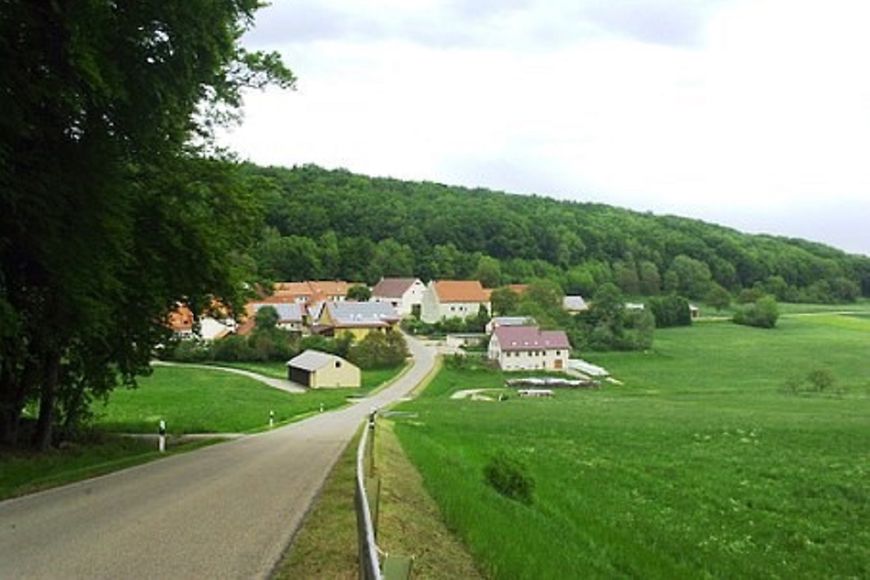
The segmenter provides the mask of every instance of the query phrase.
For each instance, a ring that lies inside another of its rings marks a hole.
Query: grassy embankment
[[[552,400],[510,400],[500,403],[449,400],[449,393],[459,389],[503,386],[503,374],[494,371],[445,369],[419,398],[398,408],[419,413],[418,419],[396,420],[396,432],[451,527],[457,529],[487,574],[497,578],[591,577],[868,577],[870,573],[870,336],[870,317],[830,315],[786,318],[772,331],[737,326],[726,322],[658,331],[653,352],[589,355],[591,361],[606,367],[626,384],[592,391],[558,391]],[[502,497],[484,482],[483,467],[499,452],[518,458],[536,482],[535,500],[530,506]],[[820,368],[831,370],[838,382],[827,392],[786,392],[784,381]]]
[[[152,376],[140,379],[140,386],[136,389],[115,391],[106,407],[97,407],[97,427],[108,431],[121,432],[153,432],[159,420],[164,418],[171,433],[243,432],[261,429],[268,424],[269,410],[274,411],[276,423],[288,422],[318,411],[322,404],[325,411],[345,405],[349,396],[367,393],[373,388],[397,375],[403,368],[363,372],[363,388],[309,390],[302,394],[291,394],[262,384],[246,377],[218,370],[176,367],[156,367]]]
[[[137,390],[119,389],[112,393],[108,404],[94,403],[96,437],[43,455],[14,450],[0,450],[0,499],[59,485],[114,471],[162,457],[154,448],[154,443],[110,436],[113,433],[155,433],[160,419],[166,420],[169,434],[247,432],[267,429],[270,409],[274,411],[277,423],[289,422],[320,411],[321,403],[326,411],[346,404],[348,396],[366,393],[400,373],[402,368],[363,372],[363,388],[308,391],[304,394],[291,394],[269,387],[249,378],[216,370],[157,366],[150,377],[141,378]],[[170,445],[169,452],[185,451],[201,446],[207,442]]]
[[[218,438],[169,446],[165,454],[160,454],[155,448],[155,443],[119,437],[97,437],[96,439],[43,453],[37,453],[20,450],[0,452],[0,500],[58,486],[120,470],[173,454],[189,451],[217,442]]]

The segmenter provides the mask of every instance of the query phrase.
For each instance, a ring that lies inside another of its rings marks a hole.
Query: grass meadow
[[[308,390],[303,394],[292,394],[270,387],[250,378],[218,370],[156,366],[152,375],[139,379],[139,388],[115,390],[106,405],[96,404],[94,408],[97,429],[116,432],[154,432],[160,419],[166,420],[169,433],[232,433],[254,431],[267,427],[270,411],[274,411],[276,423],[287,422],[315,412],[337,408],[347,403],[347,397],[365,393],[397,375],[403,368],[369,371],[364,371],[362,388]],[[243,367],[260,372],[268,367]]]
[[[783,318],[775,330],[761,330],[717,321],[657,331],[654,349],[647,353],[589,354],[589,360],[606,367],[625,384],[593,390],[558,391],[553,399],[482,402],[448,399],[455,389],[502,387],[504,375],[494,370],[445,368],[419,398],[398,408],[419,413],[415,418],[396,419],[395,431],[450,526],[462,537],[484,571],[494,578],[679,577],[870,577],[870,316],[820,315]],[[493,457],[504,454],[520,462],[535,482],[534,502],[528,505],[503,497],[484,482],[483,470]],[[786,381],[819,369],[828,369],[837,381],[824,392],[784,389]]]

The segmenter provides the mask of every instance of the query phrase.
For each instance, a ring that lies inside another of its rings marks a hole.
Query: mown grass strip
[[[20,451],[7,451],[0,453],[0,500],[23,495],[95,477],[173,455],[190,451],[219,442],[220,438],[208,439],[169,446],[166,453],[159,453],[155,448],[155,443],[119,437],[95,443],[74,445],[64,449],[40,453]]]
[[[386,553],[413,557],[412,578],[451,579],[457,578],[470,579],[481,578],[473,560],[467,551],[446,526],[437,505],[425,490],[421,476],[405,455],[393,431],[393,423],[387,420],[379,419],[375,439],[376,474],[381,480],[380,509],[378,527],[378,545]]]
[[[294,579],[301,578],[319,580],[345,579],[350,580],[358,578],[358,553],[354,499],[355,466],[356,450],[359,439],[358,434],[344,451],[329,476],[322,490],[282,559],[272,574],[275,579]]]

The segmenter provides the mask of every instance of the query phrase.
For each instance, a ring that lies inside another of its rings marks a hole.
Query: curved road
[[[182,363],[177,363],[165,361],[152,361],[151,366],[157,366],[183,368],[191,368],[236,374],[250,378],[271,387],[291,393],[298,394],[305,393],[308,389],[301,385],[288,380],[275,378],[266,376],[259,373],[237,368],[213,365],[209,365]]]
[[[0,578],[236,578],[267,577],[278,561],[338,457],[372,406],[383,406],[409,393],[434,366],[435,349],[408,337],[415,365],[388,387],[354,405],[275,430],[24,497],[0,502]]]

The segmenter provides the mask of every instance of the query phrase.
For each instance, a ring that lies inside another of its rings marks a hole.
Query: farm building
[[[288,379],[299,384],[312,388],[332,388],[361,387],[361,371],[357,366],[337,356],[314,350],[307,350],[287,362],[288,374]]]
[[[519,327],[503,326],[495,329],[489,344],[488,359],[497,361],[501,369],[506,371],[527,370],[566,370],[571,348],[565,331],[543,331],[535,326],[527,326]]]
[[[426,287],[418,278],[382,278],[373,289],[371,301],[387,303],[397,311],[400,316],[410,316],[415,309],[421,309],[422,297]]]
[[[488,314],[491,310],[489,294],[477,280],[444,280],[442,281],[431,281],[424,292],[421,310],[421,320],[427,323],[434,323],[444,319],[457,317],[463,319],[478,316],[481,307],[485,308]]]

